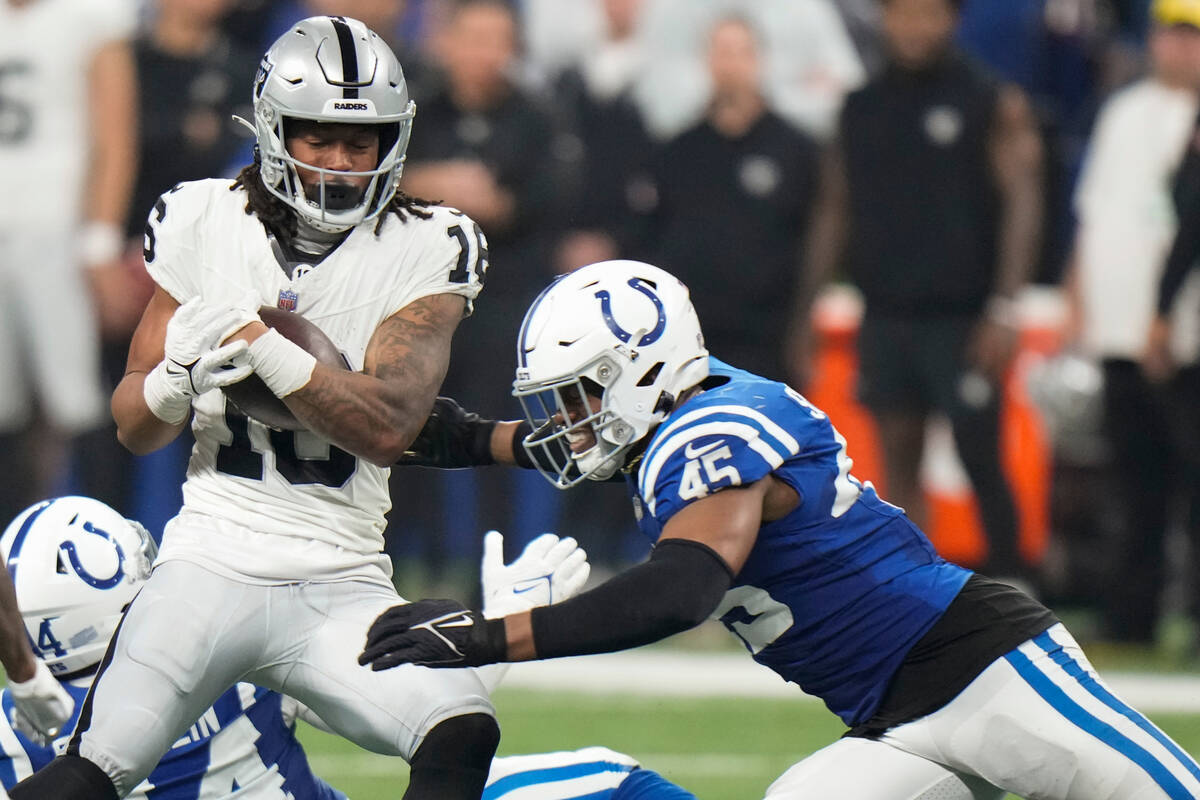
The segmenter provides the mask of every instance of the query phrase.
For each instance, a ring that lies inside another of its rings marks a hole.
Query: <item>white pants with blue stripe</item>
[[[860,800],[999,800],[1008,791],[1027,800],[1195,800],[1200,797],[1200,765],[1146,718],[1115,695],[1099,678],[1075,641],[1062,625],[1057,625],[992,663],[955,699],[931,715],[891,729],[878,740],[843,738],[791,767],[767,790],[767,800],[838,797]]]
[[[563,751],[530,755],[498,757],[493,760],[482,800],[563,800],[569,798],[607,799],[639,764],[629,756],[601,747],[590,747],[574,751]]]

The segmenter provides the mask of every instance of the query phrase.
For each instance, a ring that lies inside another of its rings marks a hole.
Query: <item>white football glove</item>
[[[580,592],[591,571],[585,552],[571,537],[563,538],[545,532],[530,542],[519,557],[510,564],[503,564],[503,535],[494,530],[485,533],[481,568],[484,617],[491,619],[562,601]]]
[[[12,727],[40,746],[48,746],[60,733],[63,726],[70,718],[74,709],[74,701],[58,681],[53,677],[45,663],[38,660],[34,677],[24,682],[9,681],[9,686],[14,702]]]
[[[242,380],[253,371],[246,356],[247,346],[245,342],[236,342],[220,347],[222,341],[248,323],[260,320],[255,312],[245,308],[209,303],[197,296],[179,306],[167,325],[164,346],[164,359],[146,376],[143,391],[148,407],[159,419],[176,425],[186,418],[193,398],[209,390]]]

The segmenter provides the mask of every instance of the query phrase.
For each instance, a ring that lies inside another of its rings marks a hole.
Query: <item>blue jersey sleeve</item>
[[[722,489],[752,484],[774,471],[801,451],[801,436],[795,420],[806,421],[808,411],[780,385],[761,381],[749,392],[739,389],[708,391],[684,405],[652,438],[639,473],[639,491],[648,512],[660,525],[688,504]]]

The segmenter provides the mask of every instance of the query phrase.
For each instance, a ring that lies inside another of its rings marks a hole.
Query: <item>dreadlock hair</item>
[[[234,191],[240,188],[246,190],[247,198],[245,213],[256,215],[271,232],[280,238],[291,239],[297,235],[298,229],[297,216],[290,207],[267,189],[261,178],[260,161],[256,153],[255,162],[242,168],[229,190]],[[379,236],[387,213],[395,214],[401,222],[406,221],[409,215],[426,220],[433,216],[427,207],[439,205],[441,201],[431,201],[411,196],[398,189],[382,213],[376,219],[374,234]]]

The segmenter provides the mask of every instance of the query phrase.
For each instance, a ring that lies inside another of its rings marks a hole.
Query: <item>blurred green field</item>
[[[554,693],[500,688],[494,697],[503,729],[500,754],[516,754],[602,745],[626,752],[706,800],[756,800],[771,781],[794,762],[838,737],[844,730],[840,722],[817,703],[771,699],[671,698]],[[380,800],[399,797],[406,785],[406,768],[402,761],[366,753],[344,741],[307,727],[301,734],[316,772],[354,800]],[[1190,753],[1200,753],[1200,714],[1159,714],[1148,715]]]

